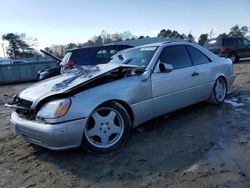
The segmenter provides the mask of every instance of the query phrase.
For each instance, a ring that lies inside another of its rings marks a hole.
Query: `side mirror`
[[[160,63],[159,66],[159,70],[162,72],[169,72],[173,71],[173,66],[169,64],[165,63]]]

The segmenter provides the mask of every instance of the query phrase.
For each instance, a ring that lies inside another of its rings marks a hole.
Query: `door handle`
[[[193,77],[198,76],[199,76],[199,73],[197,72],[193,72],[192,75]]]

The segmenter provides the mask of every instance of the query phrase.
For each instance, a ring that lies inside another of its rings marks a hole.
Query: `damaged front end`
[[[60,99],[68,98],[86,90],[111,82],[131,76],[141,75],[145,70],[140,68],[140,67],[128,65],[110,65],[112,66],[104,65],[100,65],[98,66],[88,66],[78,67],[74,69],[70,70],[66,72],[61,76],[66,78],[65,79],[56,80],[50,79],[37,84],[36,85],[25,90],[15,97],[13,101],[9,103],[5,104],[5,106],[14,109],[19,116],[28,120],[36,120],[37,114],[44,105],[49,102]]]
[[[35,109],[31,109],[32,103],[33,102],[23,99],[19,98],[18,96],[14,96],[14,98],[12,102],[5,104],[5,106],[10,108],[14,109],[17,114],[21,117],[29,120],[35,120],[36,116],[37,113]]]
[[[52,79],[45,80],[28,88],[20,93],[14,98],[12,102],[5,104],[8,107],[13,109],[11,116],[11,128],[15,135],[20,135],[28,142],[53,150],[61,150],[75,148],[79,147],[82,142],[83,134],[91,113],[97,106],[110,99],[112,94],[115,99],[116,92],[116,88],[123,92],[125,96],[129,96],[127,93],[133,90],[137,93],[141,88],[133,87],[129,87],[135,83],[139,83],[146,76],[139,76],[142,75],[147,75],[148,71],[145,72],[141,69],[139,67],[127,65],[100,65],[96,67],[82,67],[72,70]]]

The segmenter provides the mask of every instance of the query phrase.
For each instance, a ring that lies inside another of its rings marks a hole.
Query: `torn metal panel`
[[[78,93],[91,88],[103,84],[127,77],[128,76],[133,76],[144,73],[142,72],[144,71],[137,66],[125,65],[112,64],[108,65],[88,66],[80,66],[66,72],[61,76],[56,77],[39,83],[25,90],[18,95],[18,98],[28,101],[32,101],[32,105],[30,109],[38,110],[42,105],[51,100],[59,98],[63,98],[72,96]],[[12,103],[12,108],[16,108]],[[11,104],[6,104],[10,107]]]
[[[51,91],[59,91],[66,88],[75,80],[79,78],[83,78],[83,79],[87,78],[91,78],[96,72],[100,71],[100,68],[97,66],[79,66],[74,69],[70,70],[68,70],[64,73],[67,74],[72,75],[72,77],[66,79],[61,82],[56,84],[53,86]]]

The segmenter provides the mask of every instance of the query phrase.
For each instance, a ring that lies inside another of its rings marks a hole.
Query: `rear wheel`
[[[229,56],[228,57],[233,61],[231,62],[235,63],[239,61],[239,58],[235,52],[231,52]]]
[[[220,104],[225,100],[227,92],[227,85],[225,79],[223,77],[219,77],[216,81],[214,85],[213,90],[211,94],[208,102],[212,103],[213,104]]]
[[[116,102],[109,102],[95,109],[91,114],[88,120],[85,130],[82,142],[82,146],[86,149],[91,152],[98,153],[104,153],[112,151],[118,148],[127,140],[131,126],[131,122],[129,116],[127,112],[123,106]]]

